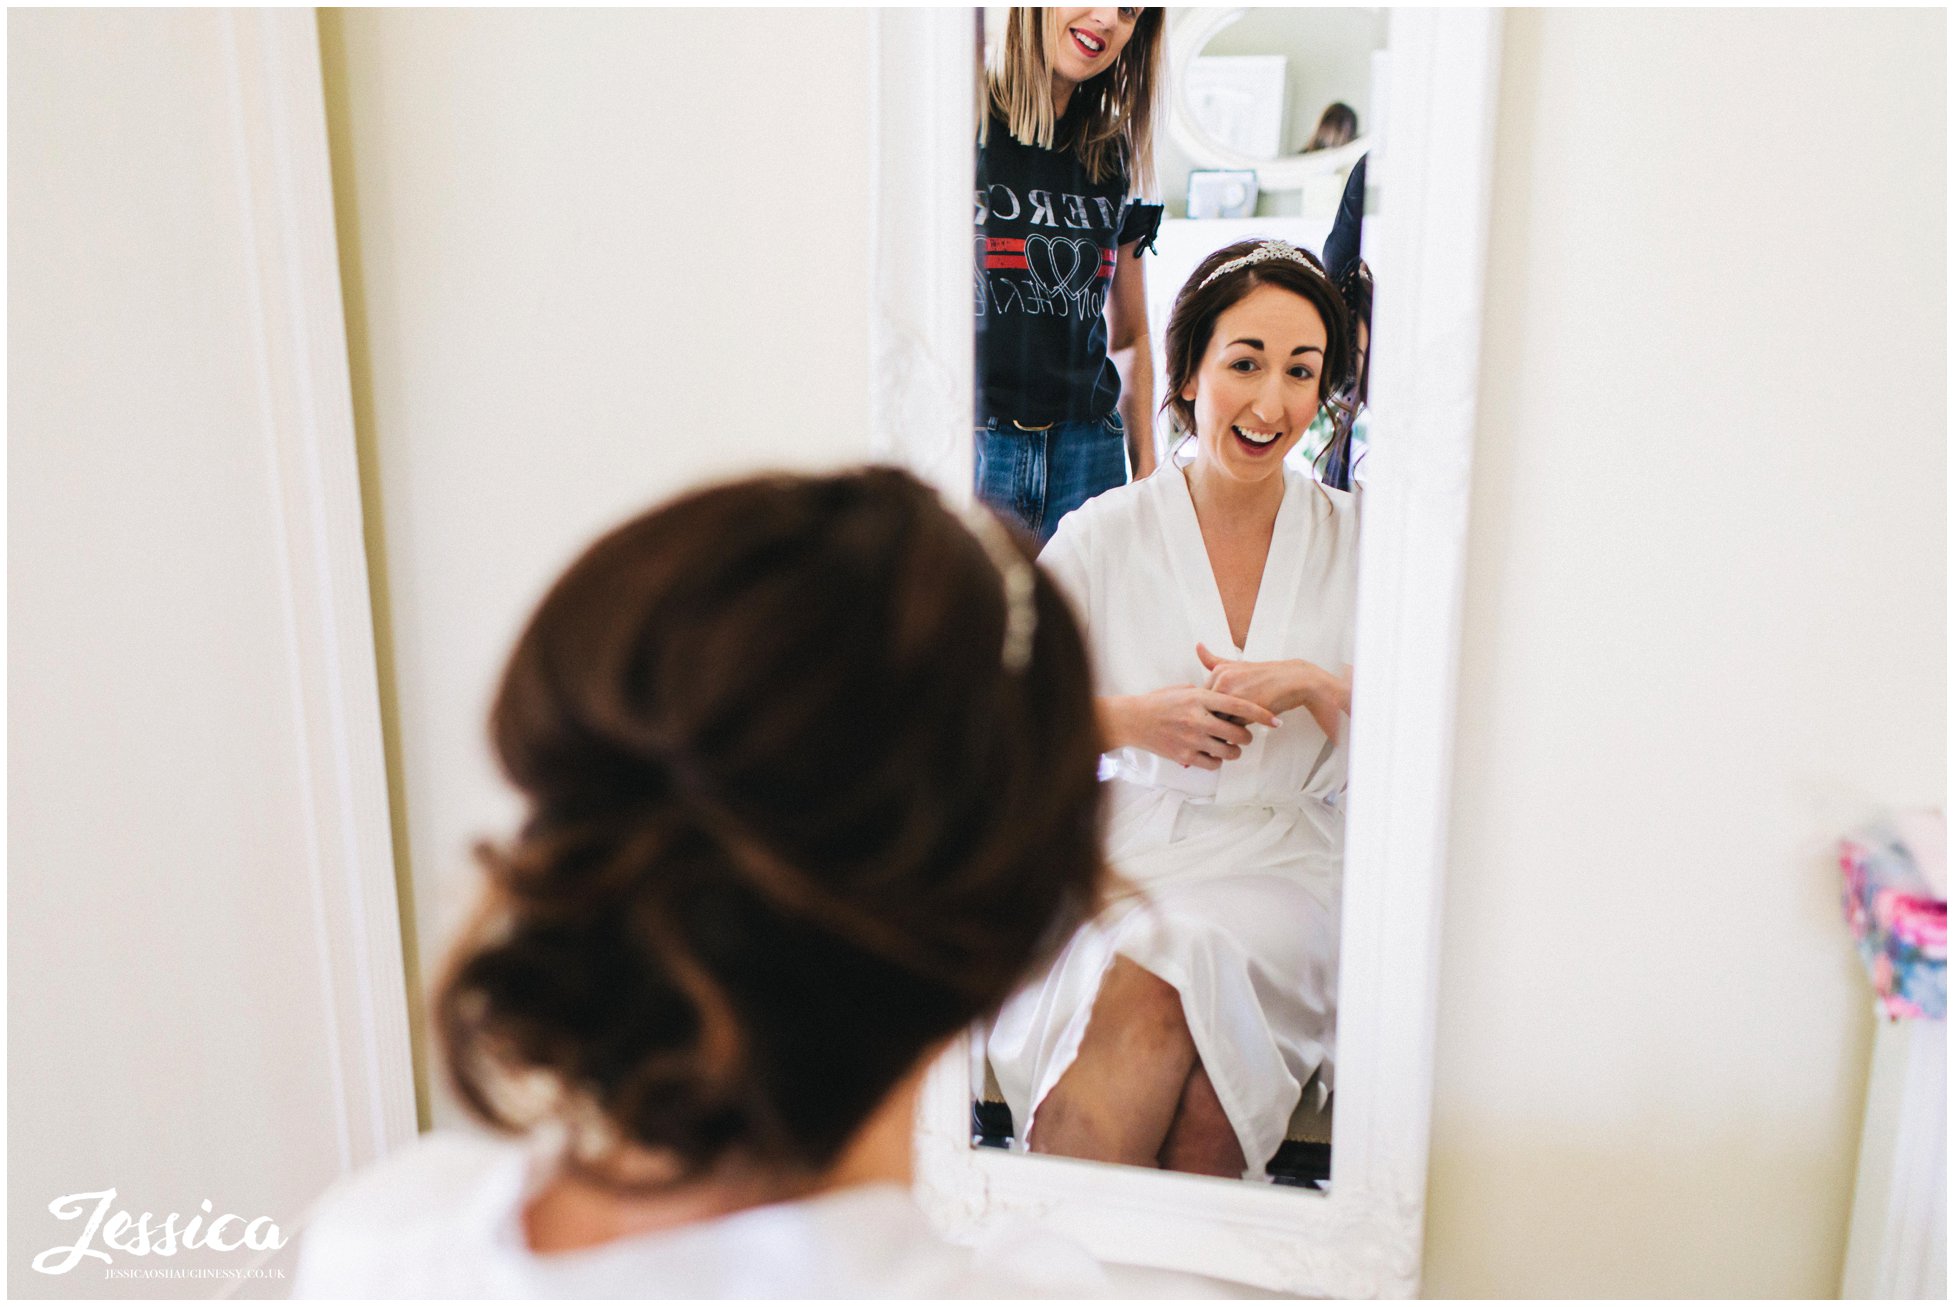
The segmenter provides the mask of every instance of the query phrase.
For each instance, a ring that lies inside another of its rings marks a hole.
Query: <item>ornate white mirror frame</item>
[[[1438,911],[1441,903],[1470,457],[1475,415],[1500,18],[1491,10],[1401,10],[1392,12],[1366,243],[1379,274],[1371,404],[1374,438],[1364,508],[1341,966],[1338,1085],[1331,1182],[1328,1194],[972,1148],[969,1054],[960,1046],[932,1068],[918,1119],[917,1195],[949,1234],[973,1241],[1013,1218],[1032,1217],[1110,1261],[1188,1271],[1294,1295],[1413,1296],[1419,1289],[1430,1109]],[[871,422],[878,454],[916,469],[957,503],[971,496],[972,331],[971,182],[976,45],[973,10],[878,10],[874,22]]]
[[[1171,12],[1166,63],[1171,84],[1168,129],[1174,139],[1201,167],[1255,170],[1258,186],[1265,191],[1296,190],[1313,176],[1344,170],[1372,148],[1372,138],[1362,136],[1339,147],[1275,159],[1263,159],[1237,151],[1211,136],[1187,104],[1185,72],[1213,38],[1247,14],[1248,9],[1178,9]]]

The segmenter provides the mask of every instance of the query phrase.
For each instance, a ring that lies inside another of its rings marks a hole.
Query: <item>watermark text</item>
[[[148,1211],[139,1217],[115,1208],[116,1188],[61,1196],[49,1203],[49,1212],[62,1221],[84,1221],[75,1243],[48,1248],[33,1259],[32,1268],[47,1275],[63,1275],[89,1258],[113,1266],[112,1250],[136,1257],[169,1257],[186,1250],[205,1249],[220,1252],[243,1250],[272,1251],[283,1247],[287,1241],[270,1217],[249,1220],[233,1214],[216,1214],[208,1198],[201,1203],[201,1213],[193,1213],[186,1221],[174,1212],[160,1220]],[[150,1275],[155,1277],[190,1278],[196,1273],[181,1269],[172,1276],[170,1272],[107,1272],[112,1277]],[[221,1278],[257,1278],[227,1275]]]

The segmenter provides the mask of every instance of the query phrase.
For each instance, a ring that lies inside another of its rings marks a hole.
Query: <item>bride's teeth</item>
[[[1261,445],[1272,443],[1279,438],[1279,433],[1253,433],[1237,426],[1232,429],[1238,436],[1252,444]]]
[[[1096,53],[1104,49],[1104,43],[1099,41],[1085,33],[1075,33],[1082,43]]]

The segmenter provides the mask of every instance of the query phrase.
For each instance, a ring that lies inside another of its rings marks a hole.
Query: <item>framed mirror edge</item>
[[[1377,292],[1388,327],[1375,344],[1371,413],[1391,452],[1376,459],[1365,494],[1355,658],[1363,670],[1355,691],[1339,1001],[1339,1088],[1330,1189],[1327,1194],[973,1148],[968,1043],[963,1039],[930,1070],[918,1112],[916,1198],[949,1235],[971,1243],[1023,1218],[1075,1239],[1105,1261],[1190,1272],[1297,1296],[1408,1297],[1419,1292],[1431,1106],[1434,1014],[1471,452],[1476,410],[1501,16],[1493,9],[1392,10],[1387,75],[1370,186],[1381,205],[1367,222],[1376,265],[1389,270]],[[972,324],[969,297],[969,175],[978,48],[974,9],[876,10],[871,18],[870,443],[874,456],[905,464],[958,504],[971,500]]]
[[[870,11],[870,200],[869,445],[872,457],[902,464],[938,490],[950,504],[961,507],[973,501],[974,349],[970,254],[971,178],[976,119],[973,81],[979,69],[978,10],[954,7],[938,9],[877,9]]]

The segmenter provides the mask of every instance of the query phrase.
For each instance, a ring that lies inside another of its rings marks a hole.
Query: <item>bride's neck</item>
[[[623,1192],[572,1173],[560,1173],[545,1184],[522,1213],[527,1243],[537,1253],[566,1252],[709,1220],[757,1206],[800,1199],[856,1185],[887,1182],[908,1185],[912,1175],[914,1114],[921,1083],[920,1068],[889,1096],[828,1170],[812,1174],[785,1174],[740,1163],[727,1163],[708,1175],[674,1188],[648,1193]],[[624,1158],[620,1170],[638,1167],[651,1174],[657,1163],[647,1154]]]
[[[1204,525],[1219,525],[1242,529],[1272,525],[1283,499],[1285,479],[1279,474],[1253,482],[1242,481],[1217,472],[1203,458],[1198,458],[1184,469],[1197,517]]]

